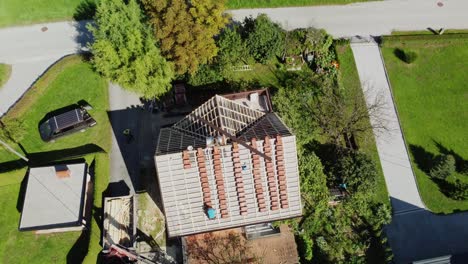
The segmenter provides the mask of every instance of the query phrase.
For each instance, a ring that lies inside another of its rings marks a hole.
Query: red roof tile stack
[[[247,215],[247,206],[246,202],[244,186],[242,174],[242,169],[240,161],[240,157],[238,144],[235,141],[232,146],[232,156],[234,167],[234,174],[236,183],[236,187],[238,198],[240,210],[240,215],[245,216]]]
[[[260,212],[264,212],[267,210],[266,207],[262,184],[260,169],[260,158],[258,154],[254,153],[252,153],[253,170],[254,182],[254,186],[258,205],[259,209]],[[256,138],[251,139],[251,145],[253,148],[257,148]]]
[[[284,152],[282,138],[279,134],[276,138],[276,157],[277,169],[278,181],[280,197],[281,208],[284,209],[288,208],[287,190],[286,181],[285,169],[284,162]]]
[[[270,159],[265,159],[265,164],[267,176],[268,185],[271,204],[270,210],[277,210],[279,209],[278,202],[278,197],[277,186],[275,180],[274,166],[272,160]],[[266,136],[264,140],[263,146],[264,148],[264,154],[269,157],[273,156],[272,155],[272,147],[270,141],[270,137]]]
[[[214,147],[213,150],[214,171],[217,188],[220,208],[221,218],[226,218],[229,216],[228,214],[226,198],[226,193],[225,189],[223,176],[222,171],[221,156],[220,151],[218,147]]]
[[[203,195],[203,199],[204,203],[205,206],[210,207],[212,206],[211,198],[211,194],[208,180],[206,166],[204,153],[202,149],[203,148],[198,148],[197,151],[197,159],[198,167],[200,178]]]
[[[191,167],[191,165],[188,151],[186,150],[184,151],[183,152],[183,163],[184,169],[190,169]]]

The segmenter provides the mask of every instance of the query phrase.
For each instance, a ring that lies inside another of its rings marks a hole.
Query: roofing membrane
[[[80,225],[84,203],[84,195],[86,180],[86,163],[81,164],[59,165],[54,166],[30,168],[28,178],[25,197],[23,207],[20,223],[20,230],[32,230],[53,228],[57,227],[74,226]],[[65,177],[58,175],[58,172],[66,168],[69,172],[69,175]]]

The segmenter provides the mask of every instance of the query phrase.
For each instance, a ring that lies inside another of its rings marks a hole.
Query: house
[[[155,160],[158,176],[159,186],[166,218],[168,237],[175,237],[264,223],[301,216],[302,210],[296,144],[296,138],[272,110],[268,90],[259,90],[222,96],[216,95],[194,110],[184,118],[170,127],[161,129],[157,146]]]
[[[86,163],[80,163],[76,164],[63,164],[51,166],[30,168],[27,181],[23,206],[19,227],[19,231],[36,231],[36,233],[44,233],[82,230],[86,226],[85,215],[85,207],[92,190],[90,177],[87,172],[87,167]]]

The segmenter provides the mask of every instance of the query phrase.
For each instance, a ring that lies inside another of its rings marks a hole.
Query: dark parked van
[[[72,110],[56,116],[52,117],[41,124],[40,123],[39,130],[40,134],[43,141],[48,142],[60,137],[74,133],[78,131],[84,131],[86,128],[94,126],[96,122],[89,114],[84,108],[79,107]]]

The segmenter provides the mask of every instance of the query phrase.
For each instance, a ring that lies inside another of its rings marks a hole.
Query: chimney
[[[55,166],[56,174],[56,176],[60,179],[69,178],[71,176],[71,172],[66,165],[57,165],[59,166]]]

